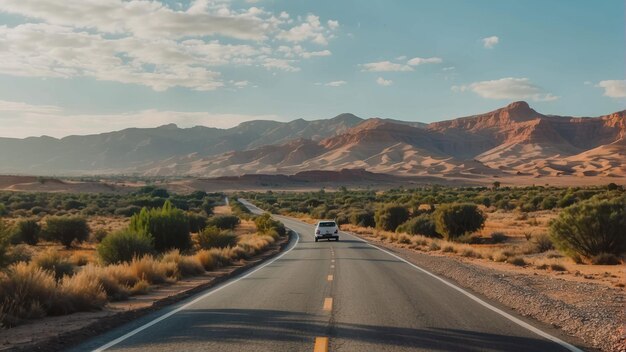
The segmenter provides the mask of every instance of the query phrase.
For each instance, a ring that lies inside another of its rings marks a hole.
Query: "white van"
[[[337,225],[335,221],[331,220],[323,220],[316,223],[315,234],[315,242],[318,242],[319,239],[328,239],[330,242],[330,239],[335,239],[335,242],[339,240],[338,230],[339,230]]]

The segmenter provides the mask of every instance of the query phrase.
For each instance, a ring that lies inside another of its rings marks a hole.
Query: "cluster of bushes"
[[[224,195],[220,193],[209,193],[198,191],[188,194],[170,194],[167,190],[151,186],[146,186],[133,193],[125,194],[111,194],[103,193],[99,194],[41,193],[32,193],[0,192],[0,216],[26,217],[31,216],[42,217],[46,215],[81,215],[86,216],[95,215],[131,217],[140,211],[142,207],[154,208],[163,206],[168,199],[176,207],[183,210],[211,215],[213,207],[224,199]]]

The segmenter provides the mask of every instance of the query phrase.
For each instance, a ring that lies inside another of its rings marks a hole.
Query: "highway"
[[[563,340],[552,328],[549,332],[533,323],[406,262],[401,258],[382,250],[346,233],[340,233],[340,242],[313,241],[313,226],[290,218],[275,216],[297,234],[282,254],[242,275],[180,303],[151,314],[87,341],[72,351],[270,351],[581,351]]]

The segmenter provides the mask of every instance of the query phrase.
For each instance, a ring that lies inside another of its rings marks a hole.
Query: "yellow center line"
[[[333,275],[328,275],[327,281],[333,281]]]
[[[333,300],[332,298],[328,297],[324,300],[323,310],[327,311],[331,311],[332,310]]]
[[[315,340],[314,352],[328,352],[328,337],[316,337]]]

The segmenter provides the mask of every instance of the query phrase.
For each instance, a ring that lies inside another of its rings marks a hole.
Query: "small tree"
[[[402,232],[413,235],[423,235],[429,237],[440,237],[436,230],[436,227],[431,215],[429,214],[423,214],[413,218],[402,224],[395,230],[398,232]]]
[[[358,226],[369,227],[375,227],[376,225],[374,214],[373,212],[365,210],[360,210],[353,212],[350,216],[349,220],[351,224]]]
[[[206,227],[202,232],[198,234],[197,238],[198,244],[202,249],[223,248],[236,245],[237,241],[237,236],[230,230],[221,230],[216,227],[212,226],[210,227]]]
[[[501,182],[499,181],[495,181],[491,184],[493,185],[493,189],[497,190],[498,189],[500,188],[501,184]]]
[[[580,202],[561,211],[558,218],[553,221],[550,226],[550,234],[558,248],[571,255],[577,254],[589,258],[604,253],[618,255],[626,252],[626,196],[618,199],[606,200],[600,200],[592,199]]]
[[[97,254],[104,264],[111,264],[131,261],[134,257],[141,257],[154,251],[153,242],[152,237],[129,230],[121,230],[107,235],[97,247]]]
[[[206,225],[209,226],[214,226],[220,229],[229,229],[233,230],[240,222],[240,220],[237,216],[231,215],[217,215],[219,216],[214,216],[208,219]]]
[[[453,204],[445,204],[438,207],[433,214],[433,218],[435,222],[437,232],[443,235],[446,240],[454,240],[465,234],[479,230],[484,226],[485,216],[478,208],[475,204],[462,203],[464,204],[455,203]]]
[[[200,232],[206,227],[207,217],[204,216],[199,214],[193,213],[188,213],[189,224],[190,230],[193,233],[198,233]]]
[[[272,219],[270,213],[265,213],[255,219],[255,223],[257,230],[261,233],[269,233],[273,230],[281,236],[286,235],[286,230],[283,224],[279,221]]]
[[[0,218],[0,268],[4,267],[7,263],[9,261],[6,254],[10,241],[11,236],[9,230],[3,221]]]
[[[182,250],[188,249],[191,245],[191,238],[189,228],[189,222],[187,216],[184,211],[173,207],[169,200],[164,203],[163,208],[155,208],[151,209],[143,208],[140,213],[132,216],[130,222],[129,229],[140,234],[149,235],[153,238],[154,248],[158,251],[162,252],[176,248]]]
[[[15,239],[21,242],[31,245],[35,245],[38,243],[41,230],[41,227],[36,220],[32,219],[25,219],[18,222],[16,226],[15,235]]]
[[[64,245],[66,248],[70,248],[73,242],[81,243],[88,238],[90,230],[85,219],[81,217],[73,216],[54,216],[48,218],[46,221],[46,226],[45,231],[47,236],[50,240],[57,241]]]
[[[391,231],[395,231],[398,226],[403,223],[407,221],[409,217],[409,212],[407,208],[403,206],[397,205],[386,205],[376,211],[375,216],[376,227],[384,230]]]

